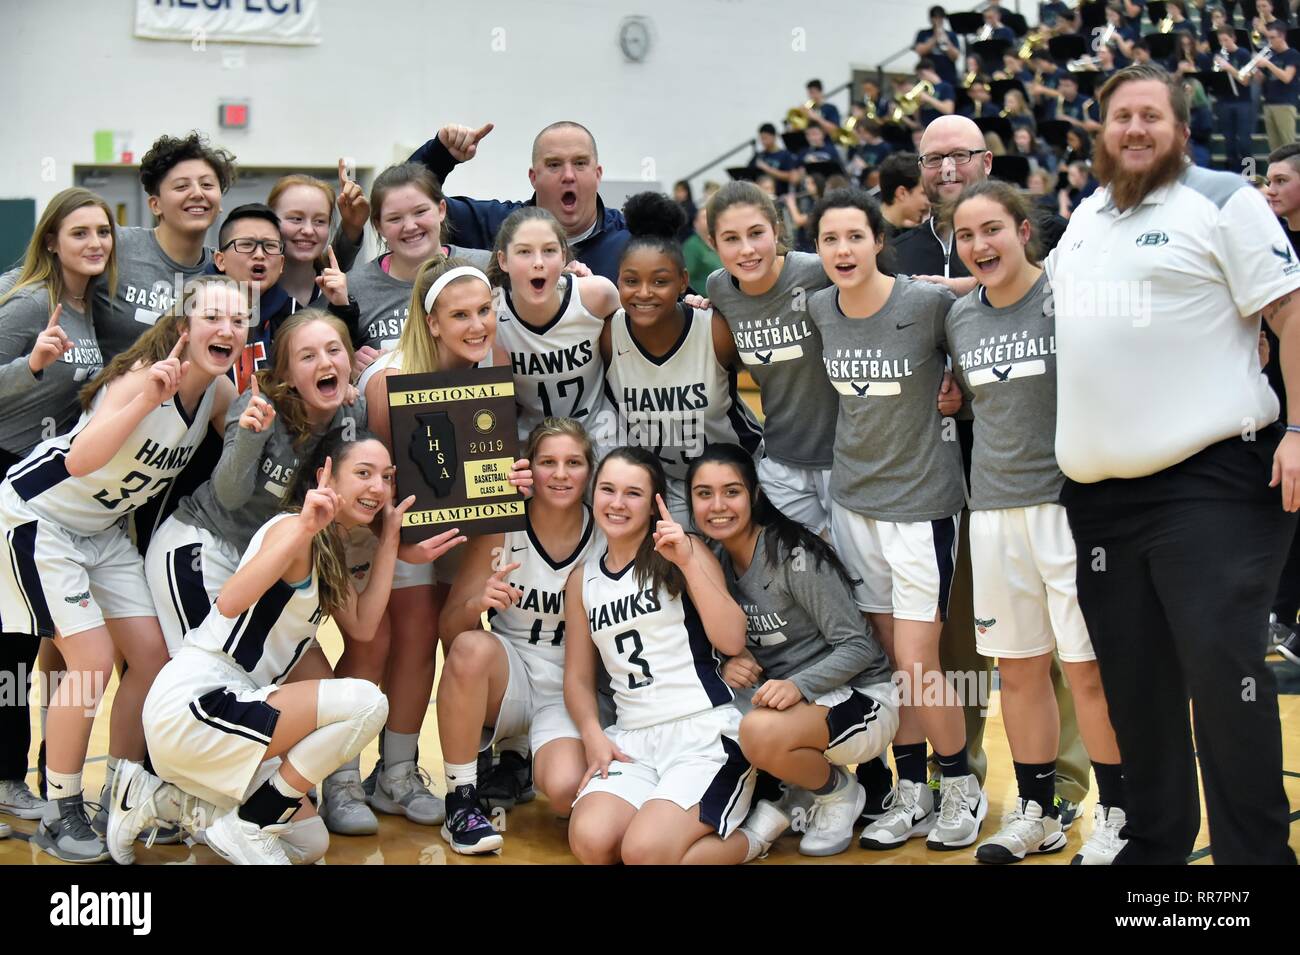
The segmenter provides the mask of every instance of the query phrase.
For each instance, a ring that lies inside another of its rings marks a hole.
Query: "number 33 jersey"
[[[582,567],[594,549],[604,549],[603,536],[595,526],[590,510],[584,505],[584,529],[574,552],[553,559],[537,538],[527,512],[525,530],[505,533],[500,556],[500,566],[518,563],[519,567],[508,575],[507,583],[523,592],[521,599],[505,611],[489,610],[488,619],[492,632],[510,640],[521,653],[538,655],[562,669],[564,662],[564,590],[573,567]]]
[[[603,551],[589,558],[583,570],[583,598],[592,640],[609,675],[620,729],[639,729],[694,715],[731,702],[735,696],[720,676],[721,656],[708,640],[701,620],[686,591],[674,599],[664,588],[656,589],[638,584],[633,563],[616,574],[607,569]]]
[[[112,387],[122,385],[119,381],[100,390],[71,430],[41,443],[20,463],[8,472],[7,483],[37,517],[86,537],[105,530],[167,488],[184,469],[209,428],[216,383],[207,388],[192,416],[186,416],[177,395],[148,412],[106,464],[84,477],[70,476],[65,461],[74,440],[86,427]]]

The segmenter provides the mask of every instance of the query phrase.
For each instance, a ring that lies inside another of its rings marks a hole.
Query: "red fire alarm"
[[[249,113],[249,103],[223,103],[219,105],[219,127],[224,128],[242,129],[248,127]]]

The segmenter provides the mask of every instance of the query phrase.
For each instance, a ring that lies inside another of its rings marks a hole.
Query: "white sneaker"
[[[927,783],[917,783],[901,778],[897,786],[885,800],[883,815],[864,829],[858,842],[862,848],[884,850],[898,847],[913,837],[929,834],[934,821],[933,794]]]
[[[237,807],[218,817],[204,832],[205,843],[224,859],[236,865],[291,865],[291,861],[279,843],[278,832],[284,828],[283,824],[261,827],[240,818]]]
[[[814,795],[813,807],[809,817],[809,825],[799,844],[799,853],[809,856],[831,856],[845,851],[852,842],[855,823],[862,811],[866,801],[866,791],[856,779],[840,767],[832,767],[839,783],[833,792],[823,795]]]
[[[438,825],[445,820],[445,805],[443,799],[433,794],[428,787],[429,777],[416,766],[414,760],[390,766],[385,765],[378,778],[374,795],[370,797],[370,805],[374,809],[387,814],[402,815],[414,822],[424,825]]]
[[[987,798],[974,773],[958,777],[942,777],[940,783],[940,808],[936,822],[927,839],[927,847],[935,850],[948,851],[972,845],[978,837],[980,826],[988,811]]]
[[[158,818],[158,809],[155,797],[166,784],[159,778],[148,772],[141,764],[124,759],[119,762],[109,799],[106,829],[106,842],[113,860],[119,864],[128,865],[134,863],[134,842],[144,830],[152,829],[155,833],[164,821]]]
[[[1015,808],[1003,815],[1001,830],[977,847],[975,857],[980,863],[1005,864],[1022,861],[1027,854],[1043,854],[1057,852],[1064,848],[1067,838],[1057,817],[1045,817],[1041,805],[1033,800],[1018,799]]]
[[[790,828],[790,819],[778,808],[778,804],[768,800],[760,800],[751,809],[743,824],[739,828],[749,839],[751,848],[746,861],[766,856],[773,843]]]
[[[25,780],[0,780],[0,812],[26,820],[39,820],[45,812],[46,802],[39,798],[28,789]]]
[[[1080,851],[1071,861],[1071,865],[1111,865],[1117,854],[1127,845],[1127,840],[1120,838],[1120,833],[1127,821],[1124,810],[1113,807],[1109,808],[1097,805],[1094,810],[1094,823],[1092,833],[1082,846]]]
[[[318,813],[323,819],[330,832],[349,836],[372,835],[378,832],[378,821],[367,802],[359,771],[346,771],[336,773],[326,778],[321,786],[322,798],[318,806]]]

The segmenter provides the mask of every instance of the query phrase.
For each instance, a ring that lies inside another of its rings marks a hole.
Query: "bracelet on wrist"
[[[1288,424],[1285,428],[1286,432],[1291,433],[1300,433],[1300,425]]]

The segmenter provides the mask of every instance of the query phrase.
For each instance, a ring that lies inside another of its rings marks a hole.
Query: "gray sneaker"
[[[387,814],[403,815],[413,822],[423,825],[438,825],[445,820],[445,807],[443,799],[433,794],[428,788],[429,776],[412,761],[389,766],[385,766],[378,776],[375,793],[370,799],[371,808]]]
[[[26,820],[38,820],[46,813],[46,801],[39,798],[28,789],[25,780],[0,780],[0,812]]]
[[[987,798],[974,773],[958,777],[945,777],[941,779],[940,808],[937,820],[927,839],[927,847],[935,850],[948,851],[969,846],[978,838],[980,826],[988,810]]]
[[[109,860],[109,852],[104,838],[96,833],[91,827],[83,798],[81,794],[56,800],[50,803],[51,808],[31,839],[39,848],[59,860],[72,863],[97,863]]]
[[[1058,852],[1065,847],[1067,839],[1058,818],[1045,816],[1041,805],[1033,800],[1017,799],[1016,807],[1003,816],[1002,827],[996,834],[980,843],[975,852],[976,861],[992,864],[1007,864],[1021,861],[1029,854],[1042,854]]]
[[[914,837],[927,835],[931,829],[934,821],[933,792],[927,784],[900,779],[896,788],[884,802],[884,814],[865,828],[860,837],[859,843],[862,848],[884,850],[896,848]]]
[[[828,794],[814,796],[814,804],[809,816],[809,825],[799,845],[799,853],[810,856],[828,856],[841,853],[850,846],[854,833],[854,826],[866,802],[866,792],[855,777],[842,768],[836,766],[833,771],[839,777],[836,789]]]
[[[349,836],[372,835],[378,833],[378,821],[367,802],[359,772],[346,771],[335,773],[325,779],[321,786],[322,798],[317,809],[330,832]]]

